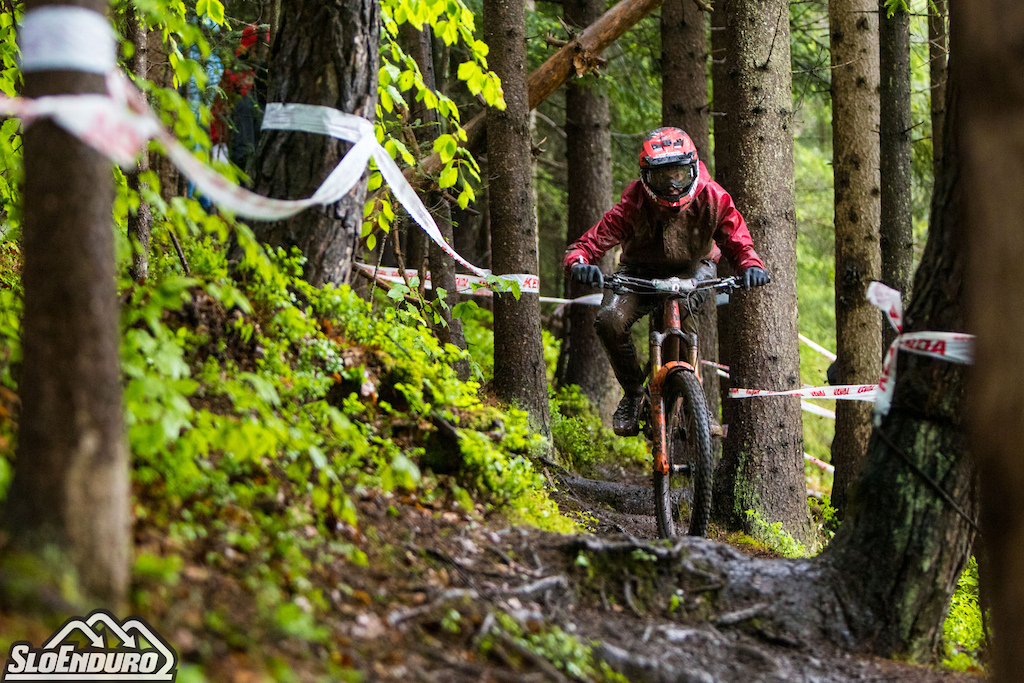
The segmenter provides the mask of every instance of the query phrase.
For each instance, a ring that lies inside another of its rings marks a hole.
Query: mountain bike
[[[697,335],[681,330],[680,302],[684,303],[692,316],[695,312],[697,294],[722,290],[730,291],[742,287],[736,277],[731,277],[698,281],[691,278],[646,279],[614,274],[604,276],[604,287],[618,293],[625,292],[656,296],[663,299],[650,315],[649,353],[649,374],[640,415],[645,427],[645,435],[652,444],[654,501],[659,537],[668,539],[676,534],[676,515],[673,511],[672,490],[687,487],[691,492],[688,509],[679,508],[689,536],[706,535],[711,509],[713,468],[711,442],[713,434],[721,436],[721,429],[709,414],[700,374]]]

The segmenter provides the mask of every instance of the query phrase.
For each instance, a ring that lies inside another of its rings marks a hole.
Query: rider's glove
[[[603,275],[599,267],[594,265],[583,263],[575,263],[571,268],[570,275],[572,279],[583,284],[599,288],[603,286]]]
[[[755,266],[746,269],[742,275],[742,284],[744,289],[749,289],[766,285],[770,282],[770,278],[766,272],[761,268]]]

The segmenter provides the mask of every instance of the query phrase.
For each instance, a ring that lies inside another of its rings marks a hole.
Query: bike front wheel
[[[667,453],[670,467],[668,474],[655,472],[653,478],[656,518],[660,538],[669,538],[676,535],[677,520],[686,524],[686,534],[693,536],[706,536],[712,501],[712,458],[710,424],[706,401],[700,382],[692,372],[680,371],[672,375],[667,383],[665,392]],[[672,501],[677,490],[681,493],[678,510]]]

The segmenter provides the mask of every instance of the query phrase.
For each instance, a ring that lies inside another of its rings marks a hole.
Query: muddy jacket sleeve
[[[713,239],[738,274],[751,267],[765,268],[763,261],[754,249],[752,239],[745,222],[728,192],[715,181],[710,181],[707,190],[709,194],[709,201],[714,202],[718,219],[718,225]]]
[[[572,266],[581,260],[586,263],[594,264],[610,249],[621,242],[632,234],[642,207],[642,189],[638,180],[626,187],[619,202],[608,211],[598,223],[567,248],[563,261],[563,268],[567,274]]]

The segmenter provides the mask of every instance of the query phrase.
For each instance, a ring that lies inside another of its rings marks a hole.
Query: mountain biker
[[[619,271],[624,275],[647,278],[682,277],[703,280],[716,278],[718,260],[723,253],[739,275],[743,288],[762,286],[769,281],[763,262],[754,249],[748,228],[729,194],[711,178],[687,133],[675,127],[661,127],[647,134],[639,155],[640,178],[627,185],[619,203],[606,212],[602,219],[567,249],[563,261],[564,270],[577,282],[599,287],[603,285],[603,275],[596,263],[611,247],[622,244]],[[629,331],[635,322],[658,306],[657,296],[618,291],[598,314],[595,325],[624,394],[613,416],[613,430],[621,437],[639,434],[639,414],[644,378]],[[696,324],[690,310],[681,312],[683,331],[695,340]],[[704,298],[694,298],[697,308]]]

